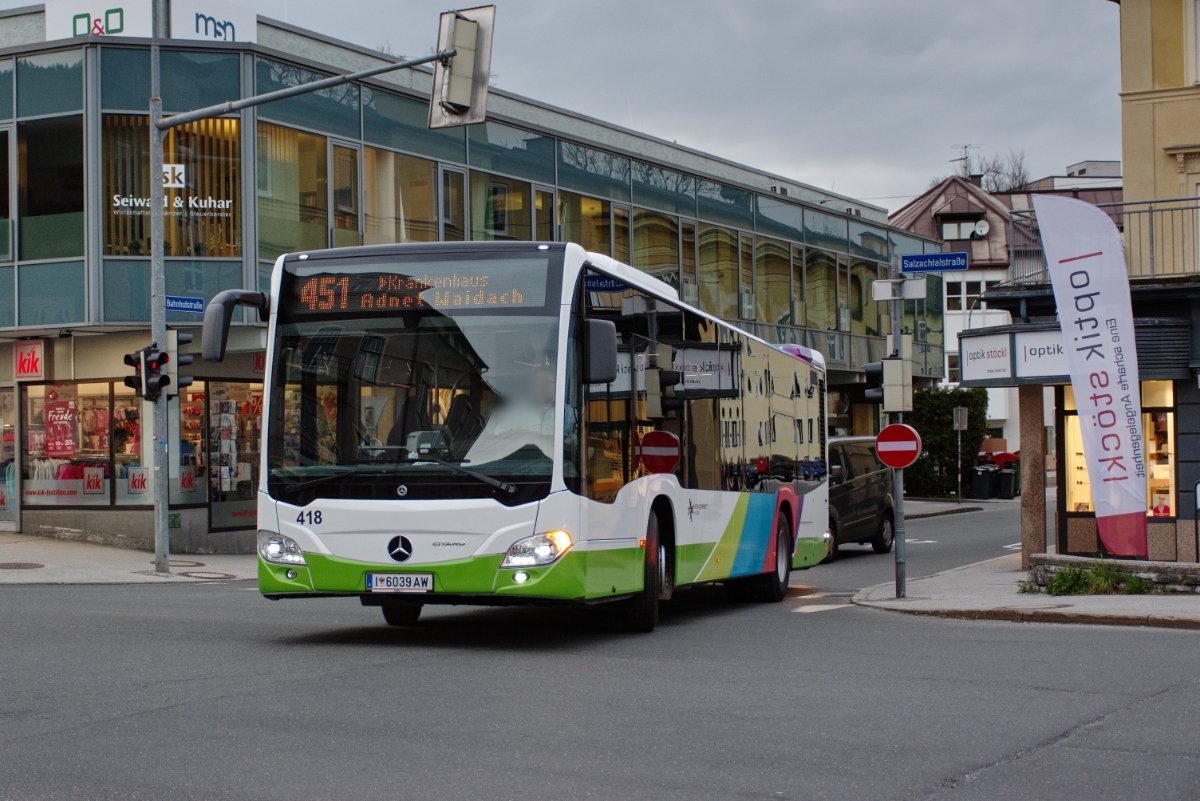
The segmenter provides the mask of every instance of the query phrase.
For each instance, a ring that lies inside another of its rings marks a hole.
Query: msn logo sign
[[[219,20],[214,17],[201,13],[195,13],[194,32],[198,38],[204,38],[222,41],[237,41],[235,24],[228,20]]]

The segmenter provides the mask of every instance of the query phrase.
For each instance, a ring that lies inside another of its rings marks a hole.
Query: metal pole
[[[150,153],[151,239],[151,338],[156,345],[165,348],[167,344],[165,309],[164,221],[163,134],[158,124],[161,117],[159,37],[163,35],[166,22],[160,2],[155,2],[152,7],[152,30],[155,36],[151,43]],[[153,406],[153,479],[155,546],[155,572],[169,573],[168,464],[169,450],[167,392],[162,392]]]
[[[957,486],[956,499],[958,503],[961,503],[962,489],[961,456],[961,443],[962,433],[961,429],[957,433],[958,444],[957,447]]]
[[[903,469],[893,470],[894,477],[893,498],[895,513],[894,530],[896,598],[906,597],[905,552],[905,531],[903,497]],[[897,285],[893,285],[893,297],[891,301],[893,355],[902,356],[902,323],[903,301],[895,297]],[[904,280],[900,265],[900,257],[894,255],[891,266],[891,278],[894,282]],[[899,423],[903,421],[903,413],[897,415]]]

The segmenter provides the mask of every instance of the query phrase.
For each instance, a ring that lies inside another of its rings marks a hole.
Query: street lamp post
[[[435,61],[435,81],[445,73],[444,89],[435,84],[431,104],[431,127],[447,127],[481,120],[486,100],[494,6],[443,13],[439,43],[462,46],[471,66],[455,64],[456,47],[448,47],[432,55],[324,79],[242,99],[231,101],[163,118],[162,109],[159,41],[167,37],[167,0],[153,0],[151,11],[152,36],[151,53],[150,148],[151,200],[150,206],[151,270],[151,337],[159,348],[167,347],[165,292],[165,205],[162,146],[165,132],[184,124],[220,116],[244,109]],[[153,404],[153,478],[155,537],[155,572],[169,573],[169,476],[168,389]]]

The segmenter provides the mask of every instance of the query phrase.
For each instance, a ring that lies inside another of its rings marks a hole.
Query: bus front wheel
[[[652,512],[649,518],[645,539],[643,589],[631,599],[626,602],[628,605],[625,611],[625,624],[627,629],[638,632],[652,632],[658,622],[659,610],[659,598],[662,591],[659,563],[660,556],[659,541],[659,526],[657,514]]]
[[[417,623],[422,609],[422,604],[389,604],[381,606],[386,623],[393,626],[412,626]]]

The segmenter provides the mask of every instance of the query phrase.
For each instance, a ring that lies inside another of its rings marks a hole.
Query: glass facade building
[[[287,251],[388,243],[478,240],[566,240],[631,264],[675,287],[683,300],[776,342],[805,344],[826,354],[834,389],[883,355],[887,308],[871,300],[871,282],[882,277],[893,254],[933,249],[934,244],[854,214],[842,214],[771,191],[765,174],[680,149],[679,164],[663,160],[663,143],[629,134],[623,147],[602,146],[571,124],[558,131],[508,115],[463,129],[427,130],[428,94],[412,86],[428,78],[417,72],[406,78],[342,86],[174,129],[163,145],[167,294],[208,300],[224,288],[266,288],[274,258]],[[0,172],[8,187],[0,196],[0,337],[40,341],[54,357],[50,375],[22,382],[0,354],[0,415],[9,467],[7,507],[45,515],[48,510],[149,509],[150,495],[132,489],[151,460],[142,445],[142,405],[125,391],[121,355],[142,346],[149,329],[149,166],[148,135],[149,51],[146,41],[91,36],[0,49]],[[172,413],[171,486],[182,529],[252,529],[257,460],[254,439],[262,397],[262,330],[256,319],[238,320],[229,362],[194,366],[198,379]],[[162,98],[167,114],[303,83],[348,68],[300,61],[262,44],[231,45],[169,40],[162,48]],[[915,375],[936,379],[942,372],[941,282],[930,279],[928,297],[906,308],[904,325],[918,343]],[[199,326],[200,314],[171,311],[170,325]]]

